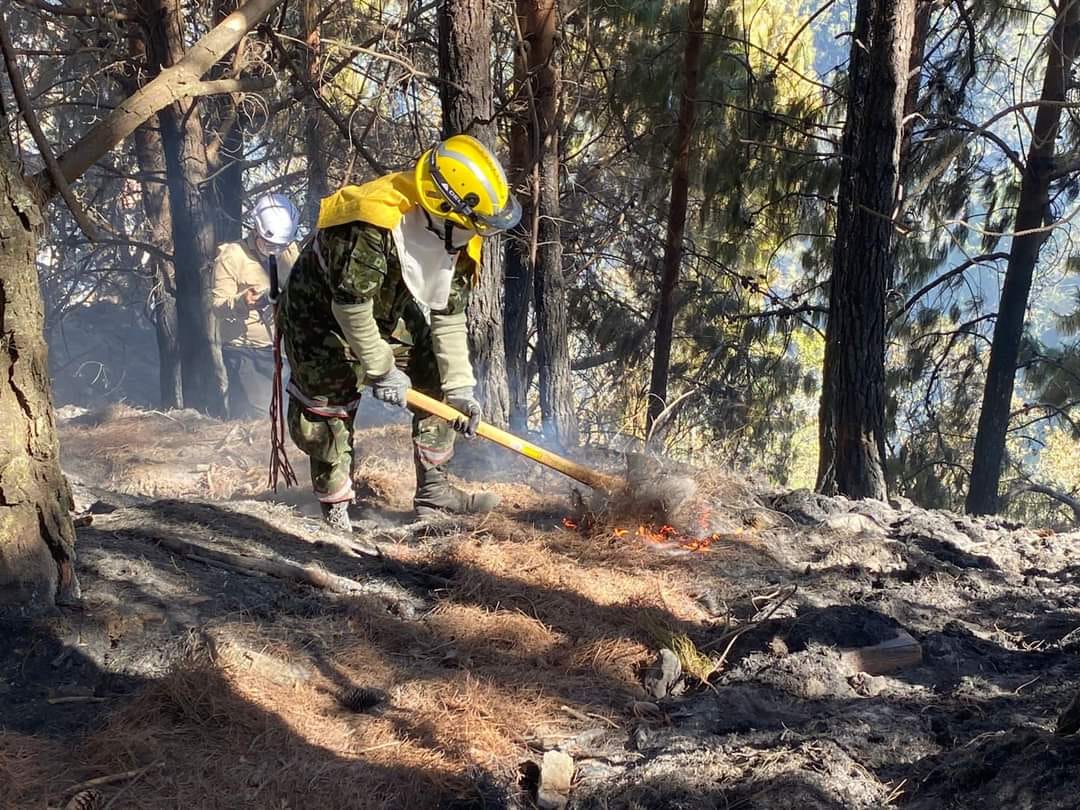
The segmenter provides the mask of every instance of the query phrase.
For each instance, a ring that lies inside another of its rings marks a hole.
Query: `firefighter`
[[[304,248],[283,291],[278,322],[290,368],[287,423],[294,443],[309,457],[312,485],[327,524],[338,530],[351,531],[347,508],[353,499],[352,450],[354,418],[363,387],[380,401],[403,408],[408,387],[445,400],[468,418],[453,426],[436,417],[413,412],[412,431],[416,481],[414,508],[421,517],[440,511],[465,514],[491,511],[499,501],[493,493],[468,493],[450,484],[445,467],[453,455],[455,430],[471,437],[481,417],[466,333],[466,302],[479,267],[482,238],[516,226],[522,213],[496,157],[474,137],[456,134],[422,154],[411,171],[389,174],[362,185],[345,187],[322,201],[316,235]]]
[[[253,225],[246,240],[221,245],[215,258],[212,300],[222,346],[222,356],[227,375],[227,405],[229,418],[246,420],[267,416],[272,393],[274,365],[272,326],[267,295],[270,282],[267,264],[270,255],[277,256],[280,278],[286,278],[299,253],[295,240],[299,222],[299,213],[294,205],[282,194],[267,194],[257,199],[253,212]]]

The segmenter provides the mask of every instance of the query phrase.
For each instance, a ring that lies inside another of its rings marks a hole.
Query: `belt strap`
[[[320,402],[306,395],[291,378],[287,386],[287,393],[303,406],[306,411],[319,416],[335,418],[349,418],[357,409],[361,400],[359,396],[350,402],[343,404]]]

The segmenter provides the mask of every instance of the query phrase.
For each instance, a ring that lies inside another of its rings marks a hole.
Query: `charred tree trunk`
[[[304,140],[307,169],[307,195],[304,205],[304,220],[313,226],[317,220],[321,200],[331,192],[328,177],[329,169],[326,146],[330,139],[327,134],[326,118],[317,100],[309,95],[304,99]],[[320,4],[314,0],[303,0],[301,5],[302,23],[307,45],[303,66],[312,87],[321,89],[321,35],[317,25]]]
[[[506,239],[506,247],[504,321],[504,335],[509,393],[509,422],[512,433],[527,431],[529,410],[528,396],[531,383],[528,360],[529,319],[532,300],[533,281],[528,253],[529,247],[520,232]],[[525,216],[529,216],[529,206],[524,206]]]
[[[43,337],[44,309],[35,262],[42,215],[15,166],[6,113],[0,116],[0,259],[0,423],[5,427],[0,432],[0,607],[14,605],[38,608],[79,597],[74,570],[74,529],[70,515],[71,494],[60,467],[47,364],[47,348]]]
[[[172,103],[160,112],[160,117],[171,209],[184,401],[185,405],[215,416],[225,415],[225,378],[212,310],[211,295],[212,288],[211,267],[217,243],[213,212],[209,209],[208,180],[210,176],[206,138],[197,98]],[[184,55],[182,3],[178,0],[146,0],[152,16],[151,37],[156,38],[155,51],[163,53],[163,68],[176,64]]]
[[[894,273],[895,254],[893,218],[898,198],[902,124],[914,30],[916,0],[859,0],[851,52],[847,113],[842,142],[842,161],[819,422],[820,450],[817,486],[821,492],[859,498],[886,499],[885,446],[885,347],[884,335],[886,292]]]
[[[706,0],[693,0],[689,3],[687,36],[684,54],[684,81],[673,153],[671,194],[657,318],[647,420],[649,428],[666,407],[676,301],[676,293],[682,257],[682,247],[688,204],[690,153],[696,109],[696,98],[699,78]]]
[[[17,603],[25,612],[79,597],[79,588],[74,573],[74,531],[70,517],[71,495],[60,468],[43,330],[43,304],[35,266],[37,234],[42,222],[39,206],[58,192],[47,170],[25,181],[14,163],[14,152],[4,111],[0,106],[0,262],[0,426],[5,426],[0,436],[0,602]],[[117,107],[59,159],[61,173],[70,182],[79,178],[88,168],[170,101],[185,94],[185,84],[196,80],[282,0],[249,0],[237,13],[205,36],[178,69],[158,77]]]
[[[443,115],[443,131],[446,136],[461,133],[472,135],[494,151],[496,145],[491,68],[491,32],[492,6],[489,0],[447,0],[439,8],[440,75],[445,81],[440,84]],[[479,280],[471,293],[468,310],[468,329],[474,369],[478,384],[478,396],[484,407],[485,419],[499,426],[506,426],[509,418],[509,400],[503,329],[503,269],[500,237],[485,240]]]
[[[526,207],[526,227],[530,235],[530,257],[537,339],[536,359],[542,427],[545,437],[564,447],[572,447],[578,443],[578,429],[575,412],[568,342],[568,309],[566,285],[562,264],[559,167],[561,79],[557,46],[558,0],[518,0],[517,11],[524,41],[527,86],[523,95],[531,107],[526,114],[529,150],[527,162],[519,173],[532,180],[531,202]],[[514,305],[522,303],[519,296]]]
[[[1066,93],[1072,81],[1073,64],[1080,50],[1080,0],[1060,0],[1050,37],[1046,70],[1041,98],[1044,103],[1038,107],[1019,197],[1013,237],[993,336],[983,400],[976,437],[970,486],[966,502],[967,512],[975,514],[992,514],[998,511],[999,487],[1018,358],[1034,271],[1042,246],[1051,232],[1045,226],[1051,219],[1049,195],[1055,150]]]
[[[183,407],[179,330],[176,302],[175,273],[172,262],[154,256],[155,289],[151,298],[159,361],[159,407],[166,410]],[[135,131],[133,137],[134,153],[141,173],[152,180],[141,184],[140,193],[150,232],[150,242],[170,256],[173,252],[171,211],[165,184],[166,172],[159,117],[154,115]],[[150,43],[142,26],[132,24],[129,38],[131,54],[134,61],[156,75],[160,70],[161,56],[150,53]],[[140,89],[133,78],[123,88],[130,96]]]
[[[528,360],[528,344],[533,293],[532,267],[535,260],[538,224],[539,168],[535,159],[537,151],[533,143],[536,128],[533,124],[534,107],[525,44],[515,50],[516,109],[511,122],[510,145],[510,177],[513,187],[521,193],[522,220],[518,229],[506,239],[504,322],[504,339],[506,350],[509,393],[509,419],[511,431],[524,432],[528,427],[531,376]],[[525,21],[528,3],[519,1],[517,11],[519,19]]]
[[[156,257],[152,259],[155,268],[156,289],[153,298],[153,317],[158,346],[160,407],[165,410],[184,407],[182,383],[179,326],[176,301],[175,272],[171,262]],[[162,185],[155,182],[143,183],[141,187],[142,206],[150,227],[151,242],[165,253],[173,254],[171,210],[167,191],[163,183],[165,176],[165,161],[158,117],[155,116],[135,132],[133,137],[136,157],[141,173],[162,179]]]
[[[215,233],[220,242],[240,241],[244,234],[243,224],[245,123],[238,105],[238,97],[226,95],[212,100],[213,113],[213,131],[208,143],[212,157],[209,168],[213,177],[212,183],[213,193],[216,202]],[[230,56],[226,63],[231,65],[231,71],[222,68],[210,74],[215,78],[220,78],[230,72],[239,75],[243,66],[243,48],[241,44]],[[215,0],[213,23],[218,24],[236,9],[237,0]]]
[[[223,131],[219,130],[215,137],[220,138],[220,145],[216,150],[217,158],[210,167],[213,175],[213,197],[216,202],[215,233],[219,242],[230,242],[239,241],[244,238],[243,215],[243,205],[245,197],[244,176],[244,161],[245,135],[243,123],[236,114],[235,103],[230,100],[225,102],[223,112],[227,119],[221,122]]]

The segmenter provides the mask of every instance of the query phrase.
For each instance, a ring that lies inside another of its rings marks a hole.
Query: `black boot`
[[[324,524],[331,529],[344,533],[352,533],[352,526],[348,511],[349,503],[348,501],[333,503],[322,503],[321,507]]]
[[[442,513],[463,514],[476,514],[490,512],[500,503],[500,496],[488,492],[469,493],[451,485],[444,465],[434,465],[424,461],[417,452],[415,459],[417,478],[417,487],[414,499],[414,507],[419,517],[427,517]]]

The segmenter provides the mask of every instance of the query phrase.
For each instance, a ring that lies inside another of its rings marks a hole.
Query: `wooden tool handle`
[[[625,483],[620,479],[591,469],[522,439],[482,421],[477,428],[478,435],[567,476],[592,488],[611,493],[621,489]],[[468,418],[449,405],[410,388],[407,392],[407,401],[409,405],[451,422]]]

